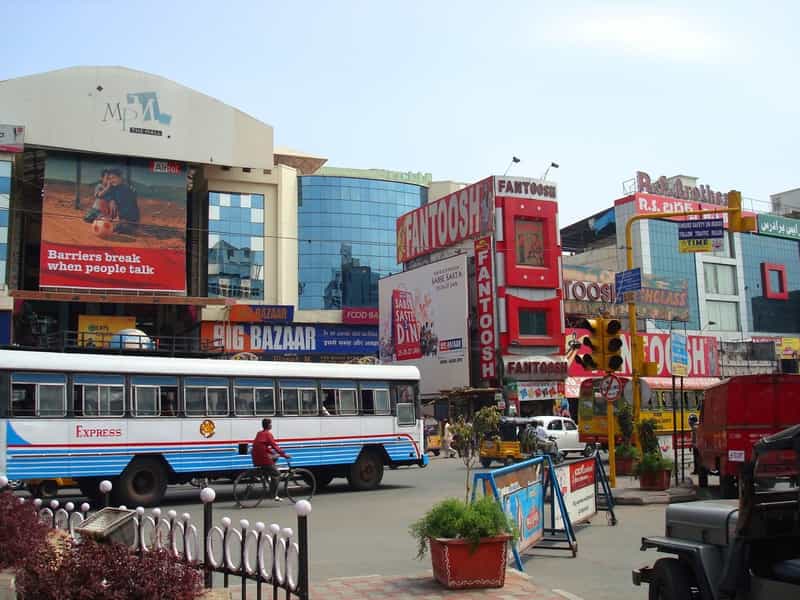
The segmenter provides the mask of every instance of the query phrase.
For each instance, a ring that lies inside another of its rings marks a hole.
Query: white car
[[[534,418],[542,422],[545,429],[549,437],[555,438],[556,443],[559,451],[565,456],[569,453],[581,453],[586,456],[590,456],[594,450],[593,446],[580,441],[578,427],[572,419],[566,417],[554,416],[536,416]]]

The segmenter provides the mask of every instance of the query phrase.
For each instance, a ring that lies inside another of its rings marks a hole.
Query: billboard
[[[25,128],[22,126],[0,124],[0,152],[18,153],[24,151],[24,138]]]
[[[493,231],[494,211],[493,179],[490,177],[400,216],[396,221],[397,263],[405,263],[415,258],[455,244],[464,240]]]
[[[145,290],[186,293],[186,167],[181,163],[141,159],[106,159],[67,154],[51,154],[46,159],[43,197],[39,287],[58,287],[92,289]]]
[[[424,395],[436,395],[442,390],[469,386],[467,257],[463,254],[379,280],[379,318],[380,358],[382,362],[414,365],[418,367],[421,375],[420,392]]]
[[[686,335],[685,359],[687,363],[687,377],[717,377],[721,375],[717,338],[710,336]],[[645,361],[657,363],[657,377],[671,377],[672,364],[670,335],[666,333],[642,333]],[[597,371],[588,371],[575,361],[575,355],[591,354],[591,349],[581,342],[590,333],[585,329],[575,329],[567,328],[566,333],[566,341],[568,372],[569,377],[602,377],[604,373]],[[621,352],[623,359],[623,367],[615,374],[628,377],[631,373],[631,346],[629,333],[623,333],[621,337],[623,344]]]
[[[78,345],[91,348],[106,348],[110,346],[110,342],[114,334],[125,329],[136,329],[136,318],[132,316],[109,316],[79,315],[78,320]]]
[[[627,304],[616,304],[614,271],[584,266],[562,265],[565,315],[580,316],[594,316],[605,310],[617,317],[627,317]],[[690,316],[689,301],[688,280],[659,277],[648,274],[642,274],[642,289],[636,293],[638,315],[643,318],[677,321],[688,321]]]
[[[493,270],[493,246],[491,236],[476,239],[474,244],[476,279],[477,311],[477,320],[480,355],[480,379],[487,379],[496,378],[496,354],[497,340],[495,330],[495,317],[494,296],[496,292],[494,283]]]

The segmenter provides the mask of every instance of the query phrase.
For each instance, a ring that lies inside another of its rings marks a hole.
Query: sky
[[[560,164],[547,177],[558,184],[560,222],[563,226],[610,206],[638,169],[657,176],[679,174],[696,176],[715,190],[737,189],[763,210],[772,193],[800,187],[797,153],[800,124],[800,40],[794,28],[800,17],[800,2],[593,2],[376,0],[215,2],[3,0],[0,4],[0,80],[76,65],[120,65],[164,76],[226,102],[275,127],[275,144],[326,157],[330,166],[428,172],[436,179],[470,182],[504,172],[516,155],[508,175],[541,177],[551,161]]]

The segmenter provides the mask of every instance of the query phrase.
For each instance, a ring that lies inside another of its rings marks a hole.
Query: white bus
[[[337,477],[346,477],[353,489],[373,489],[381,483],[385,466],[426,465],[428,460],[423,447],[423,423],[418,397],[419,372],[415,367],[268,362],[35,352],[0,349],[0,472],[12,480],[76,479],[85,495],[95,496],[100,479],[109,478],[114,484],[114,501],[131,506],[158,504],[170,483],[183,483],[199,477],[231,477],[252,465],[247,445],[261,428],[261,418],[272,417],[274,436],[292,459],[292,465],[310,468],[316,476],[318,489]]]

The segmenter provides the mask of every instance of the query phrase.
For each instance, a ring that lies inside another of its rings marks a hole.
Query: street
[[[344,480],[337,480],[313,499],[313,512],[310,519],[311,561],[311,576],[314,581],[363,575],[414,575],[430,570],[430,559],[416,560],[414,542],[408,532],[408,526],[435,502],[446,497],[464,497],[465,467],[459,459],[433,459],[428,468],[404,468],[386,471],[382,487],[372,492],[351,492]],[[664,505],[617,506],[618,526],[612,527],[607,524],[606,513],[599,513],[592,523],[577,528],[579,550],[576,559],[567,552],[534,548],[524,559],[525,571],[537,583],[549,589],[566,592],[565,597],[599,600],[640,600],[646,597],[646,588],[635,588],[631,582],[631,568],[657,559],[655,553],[646,554],[638,551],[642,535],[663,533]],[[232,485],[215,485],[217,500],[214,505],[214,520],[217,525],[222,517],[229,516],[235,523],[244,517],[251,522],[277,523],[285,527],[296,527],[296,519],[292,503],[267,501],[255,509],[237,509],[232,498]],[[190,513],[198,526],[202,521],[202,509],[199,503],[199,490],[188,486],[170,487],[164,509]],[[62,502],[70,497],[63,493]]]

